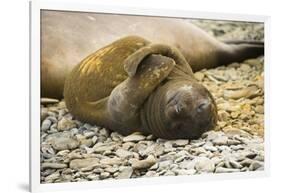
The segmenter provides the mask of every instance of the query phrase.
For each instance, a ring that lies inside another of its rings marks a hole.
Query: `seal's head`
[[[168,139],[195,139],[200,137],[205,132],[214,128],[217,121],[217,110],[215,102],[209,91],[202,85],[194,81],[178,80],[172,80],[174,81],[169,81],[163,85],[158,87],[156,91],[150,96],[145,105],[142,115],[142,122],[146,130],[151,132],[156,136]]]

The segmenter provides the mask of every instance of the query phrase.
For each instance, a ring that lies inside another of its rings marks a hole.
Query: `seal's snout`
[[[209,130],[213,129],[216,124],[217,120],[217,111],[215,102],[207,89],[201,85],[194,83],[193,84],[180,86],[172,89],[167,92],[166,99],[165,117],[167,127],[165,130],[168,137],[166,138],[187,138],[191,139],[198,138],[205,132]]]
[[[193,120],[194,128],[197,128],[198,132],[198,133],[203,132],[205,132],[211,129],[215,126],[216,122],[217,116],[216,108],[214,103],[210,97],[204,99],[198,103],[197,107],[195,108],[194,113]]]

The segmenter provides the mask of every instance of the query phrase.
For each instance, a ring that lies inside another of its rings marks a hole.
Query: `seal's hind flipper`
[[[223,42],[227,44],[247,44],[254,45],[259,46],[257,45],[261,46],[264,46],[264,41],[256,40],[224,40]]]
[[[231,41],[224,41],[228,47],[228,52],[222,51],[222,53],[218,55],[220,56],[218,59],[218,66],[225,65],[229,64],[233,62],[241,62],[247,59],[254,58],[264,55],[264,42],[260,41],[254,41],[235,40]]]
[[[239,60],[236,61],[239,62],[249,58],[252,58],[257,57],[261,55],[264,55],[264,43],[263,41],[259,41],[251,40],[250,41],[244,40],[235,40],[231,41],[226,41],[228,45],[229,45],[235,48],[236,50],[236,56]]]

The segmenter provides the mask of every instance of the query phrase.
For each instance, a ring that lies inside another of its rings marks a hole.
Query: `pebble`
[[[179,162],[179,166],[180,168],[189,170],[190,169],[194,169],[195,165],[195,162],[194,161],[186,160],[184,161],[180,163]]]
[[[48,111],[48,109],[43,107],[41,107],[40,118],[41,123],[43,120],[44,120],[49,116]],[[41,128],[43,131],[42,127],[41,125]]]
[[[79,169],[88,167],[92,165],[98,165],[99,163],[99,159],[95,158],[88,158],[84,159],[75,159],[71,161],[69,165],[71,167],[69,168],[75,169]]]
[[[85,138],[90,138],[94,137],[94,135],[97,139],[97,135],[96,137],[95,134],[95,132],[89,131],[84,133]]]
[[[47,163],[49,162],[45,163],[47,162],[43,163],[42,162],[41,167],[44,169],[50,168],[53,169],[59,169],[66,168],[69,166],[67,164],[59,163]]]
[[[165,176],[175,176],[175,173],[172,171],[169,170],[165,172],[164,175]]]
[[[165,160],[167,161],[162,161],[158,163],[158,170],[164,170],[169,168],[172,163],[172,160]]]
[[[116,157],[112,158],[105,158],[101,160],[100,161],[101,164],[108,165],[118,165],[122,163],[122,160],[119,158]]]
[[[177,163],[179,163],[183,161],[186,157],[187,156],[183,156],[176,158],[174,162]]]
[[[232,137],[236,135],[237,136],[247,137],[251,135],[247,132],[245,131],[244,131],[241,129],[239,129],[231,127],[227,127],[223,129],[223,130],[227,136]]]
[[[73,151],[69,153],[68,156],[68,157],[70,160],[75,159],[79,159],[83,157],[80,153]]]
[[[206,142],[204,141],[200,141],[198,142],[192,143],[192,147],[199,147],[203,146]]]
[[[229,113],[225,112],[227,111],[221,110],[219,111],[218,112],[218,117],[220,121],[226,122],[227,121],[229,117]]]
[[[67,137],[63,137],[59,138],[55,139],[57,140],[52,140],[51,144],[54,149],[59,151],[61,150],[74,149],[78,147],[79,146],[79,142],[73,138]]]
[[[93,136],[92,141],[93,145],[95,145],[98,140],[98,137],[97,136]]]
[[[105,171],[103,169],[98,167],[99,168],[94,168],[93,171],[93,173],[95,173],[99,174]]]
[[[147,172],[146,172],[145,176],[150,177],[160,176],[159,175],[156,171],[149,171]]]
[[[203,148],[208,151],[215,152],[219,149],[211,145],[204,145]]]
[[[63,117],[58,123],[57,129],[60,131],[62,131],[69,130],[76,127],[76,125],[74,121],[68,119]]]
[[[70,152],[70,150],[66,149],[68,150],[64,150],[57,152],[57,154],[55,155],[64,157],[67,156]]]
[[[145,146],[145,144],[142,148],[141,146],[141,150],[138,151],[140,155],[144,157],[144,156],[148,156],[148,155],[152,154],[156,156],[162,155],[164,151],[164,147],[162,145],[156,144],[151,144],[153,145]]]
[[[233,139],[229,139],[227,142],[228,145],[237,145],[241,144],[241,141]]]
[[[213,140],[214,145],[226,145],[228,141],[228,137],[226,136],[219,136]]]
[[[127,158],[131,157],[133,155],[132,152],[122,149],[118,149],[115,153],[118,157],[126,159]]]
[[[45,177],[45,181],[49,182],[50,183],[56,180],[60,177],[60,175],[57,171],[56,173],[50,174],[49,176]]]
[[[136,142],[144,140],[146,137],[145,136],[138,133],[134,133],[132,134],[127,136],[123,138],[123,142]]]
[[[90,180],[99,180],[99,175],[93,174],[89,175],[86,177]]]
[[[155,146],[153,150],[153,153],[156,157],[162,155],[164,153],[165,149],[163,145],[159,145],[159,144]]]
[[[239,163],[237,161],[231,160],[229,162],[233,168],[241,169],[243,166]]]
[[[41,129],[43,131],[47,131],[50,127],[52,123],[51,120],[47,119],[46,119],[42,122]]]
[[[81,172],[86,172],[93,171],[94,168],[100,166],[98,165],[91,165],[80,169]]]
[[[240,66],[240,69],[244,72],[249,72],[251,69],[251,67],[247,64],[242,63]]]
[[[100,179],[105,179],[109,177],[110,175],[110,173],[108,172],[102,172],[100,175]]]
[[[240,170],[239,169],[231,168],[217,167],[215,171],[215,173],[226,173],[239,172]]]
[[[156,162],[156,160],[154,156],[150,155],[145,159],[143,160],[138,160],[133,162],[132,164],[132,168],[135,169],[143,169],[148,168],[155,164]]]
[[[196,72],[195,74],[194,72],[194,76],[198,81],[202,81],[203,80],[205,76],[204,73],[200,72]]]
[[[119,169],[116,167],[110,167],[112,166],[105,168],[104,171],[111,173],[111,174],[117,172]]]
[[[218,104],[217,106],[219,110],[223,110],[227,112],[232,112],[239,111],[240,110],[240,106],[238,105],[232,105],[228,103],[221,103],[223,104]]]
[[[55,104],[59,102],[59,100],[51,98],[42,98],[41,97],[40,102],[42,105],[46,105]]]
[[[177,140],[172,141],[173,148],[174,147],[180,147],[188,145],[189,141],[190,140],[186,140],[181,139]]]
[[[157,170],[159,166],[159,163],[156,163],[150,167],[150,170]]]
[[[103,128],[99,130],[99,134],[102,136],[107,137],[109,136],[109,131],[107,129]]]
[[[126,150],[128,150],[132,148],[135,144],[136,143],[130,142],[126,142],[122,144],[122,148]]]
[[[260,162],[256,161],[253,161],[250,166],[249,169],[250,171],[254,171],[263,166]]]
[[[255,111],[258,113],[263,114],[264,112],[264,107],[262,105],[258,105],[257,107],[256,105]]]
[[[93,152],[97,153],[101,153],[107,150],[112,151],[117,145],[114,143],[105,144],[101,143],[97,143],[93,148]]]
[[[253,96],[258,96],[258,95],[260,91],[258,87],[256,86],[252,86],[239,90],[231,91],[233,90],[225,90],[224,93],[224,98],[229,99],[239,99],[243,97],[248,98],[255,97]]]
[[[131,178],[131,177],[133,173],[133,168],[131,167],[124,167],[120,169],[120,172],[116,178],[119,179],[126,179]]]
[[[195,158],[195,160],[193,160],[195,163],[195,168],[196,170],[201,172],[205,172],[210,173],[208,172],[213,172],[215,168],[215,166],[212,160],[206,157],[199,157]]]
[[[92,139],[88,139],[84,138],[79,140],[80,144],[80,146],[83,146],[90,147],[94,144],[93,143]]]
[[[175,173],[178,175],[192,175],[196,173],[197,171],[194,169],[187,169],[189,170],[181,169],[177,169],[179,170],[175,170]]]
[[[252,66],[256,66],[260,64],[260,61],[257,59],[248,59],[243,62]]]

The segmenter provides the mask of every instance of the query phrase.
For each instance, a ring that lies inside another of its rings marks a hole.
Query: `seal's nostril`
[[[208,100],[205,100],[199,104],[197,108],[197,112],[200,113],[207,109],[209,107],[210,103]]]

